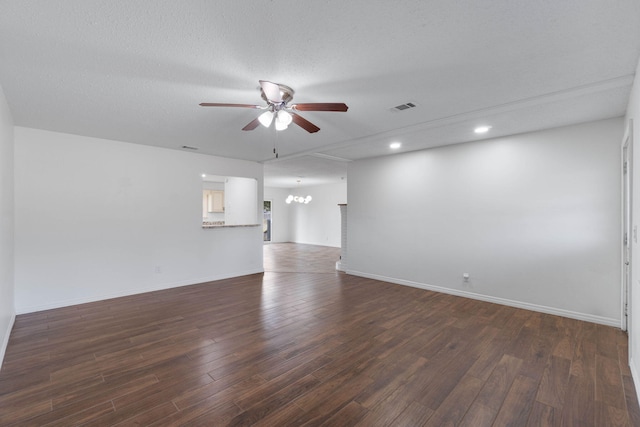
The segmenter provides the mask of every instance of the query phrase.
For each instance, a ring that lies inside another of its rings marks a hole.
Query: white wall
[[[347,203],[347,183],[339,183],[290,189],[290,194],[307,196],[311,195],[313,199],[309,204],[290,203],[291,241],[298,243],[337,247],[341,247],[341,218],[338,204]]]
[[[637,239],[632,239],[631,278],[631,284],[630,313],[628,326],[629,334],[629,352],[630,366],[638,393],[640,397],[640,250]],[[640,62],[639,62],[633,87],[630,96],[627,112],[625,125],[629,124],[631,119],[633,124],[632,134],[633,140],[633,178],[632,211],[632,227],[640,227],[640,82],[638,78],[640,74]]]
[[[264,200],[272,200],[272,216],[271,243],[277,243],[288,242],[292,241],[290,231],[291,226],[290,221],[290,211],[291,206],[285,203],[286,197],[290,194],[290,190],[286,189],[271,187],[264,187]]]
[[[258,209],[257,188],[257,180],[253,179],[234,176],[235,177],[228,177],[225,181],[224,208],[225,206],[225,225],[236,225],[257,224],[262,222],[258,220],[261,210]]]
[[[619,326],[621,313],[620,169],[620,145],[623,129],[622,118],[602,121],[503,138],[445,147],[350,163],[348,186],[348,267],[350,273],[612,325]],[[470,282],[463,282],[463,273],[470,273]]]
[[[16,312],[22,313],[124,295],[254,273],[263,271],[261,227],[202,229],[202,173],[255,178],[259,181],[257,200],[262,198],[262,165],[257,163],[26,128],[15,127],[15,290]]]
[[[0,367],[2,362],[15,316],[14,303],[14,178],[14,135],[12,117],[3,91],[0,86]]]

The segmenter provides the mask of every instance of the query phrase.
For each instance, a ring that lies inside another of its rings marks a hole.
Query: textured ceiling
[[[534,0],[458,1],[422,0],[383,2],[359,0],[339,0],[204,1],[0,0],[0,81],[17,125],[177,149],[184,145],[198,147],[200,153],[265,162],[265,182],[290,188],[301,175],[306,183],[333,182],[343,175],[349,160],[390,154],[389,141],[402,141],[404,151],[475,140],[472,127],[483,122],[493,126],[487,138],[624,115],[640,48],[640,0]],[[296,89],[294,102],[344,102],[350,106],[348,113],[312,112],[299,113],[322,129],[311,135],[294,125],[282,133],[261,127],[249,133],[240,130],[260,112],[249,109],[199,107],[199,102],[262,103],[258,89],[259,78],[286,84]],[[418,106],[399,113],[391,107],[411,101]],[[274,159],[273,146],[277,146],[280,159]]]

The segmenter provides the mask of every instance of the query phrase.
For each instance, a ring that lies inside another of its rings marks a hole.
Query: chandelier
[[[295,196],[291,194],[289,194],[285,201],[288,204],[292,204],[290,203],[294,202],[302,204],[308,204],[312,199],[313,198],[309,195],[305,196]],[[297,182],[297,188],[299,191],[299,188],[301,180],[299,179],[295,181]]]
[[[294,196],[290,194],[286,199],[285,202],[288,204],[292,204],[290,203],[295,202],[303,204],[308,204],[312,199],[313,198],[309,195],[305,196],[307,197],[301,196]]]

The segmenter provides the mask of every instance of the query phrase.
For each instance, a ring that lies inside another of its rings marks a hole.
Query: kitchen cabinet
[[[203,217],[207,217],[207,213],[224,213],[224,190],[203,190]]]

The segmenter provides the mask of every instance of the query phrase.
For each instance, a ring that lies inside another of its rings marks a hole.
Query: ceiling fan
[[[275,126],[276,130],[285,130],[291,122],[301,127],[310,133],[318,132],[320,128],[297,114],[296,111],[322,111],[345,112],[349,109],[345,103],[310,103],[288,104],[292,99],[294,94],[294,90],[288,86],[263,80],[259,80],[262,98],[267,102],[266,106],[247,104],[215,103],[201,103],[200,106],[211,107],[234,107],[267,110],[241,129],[247,131],[253,130],[261,124],[268,128],[275,118]]]

